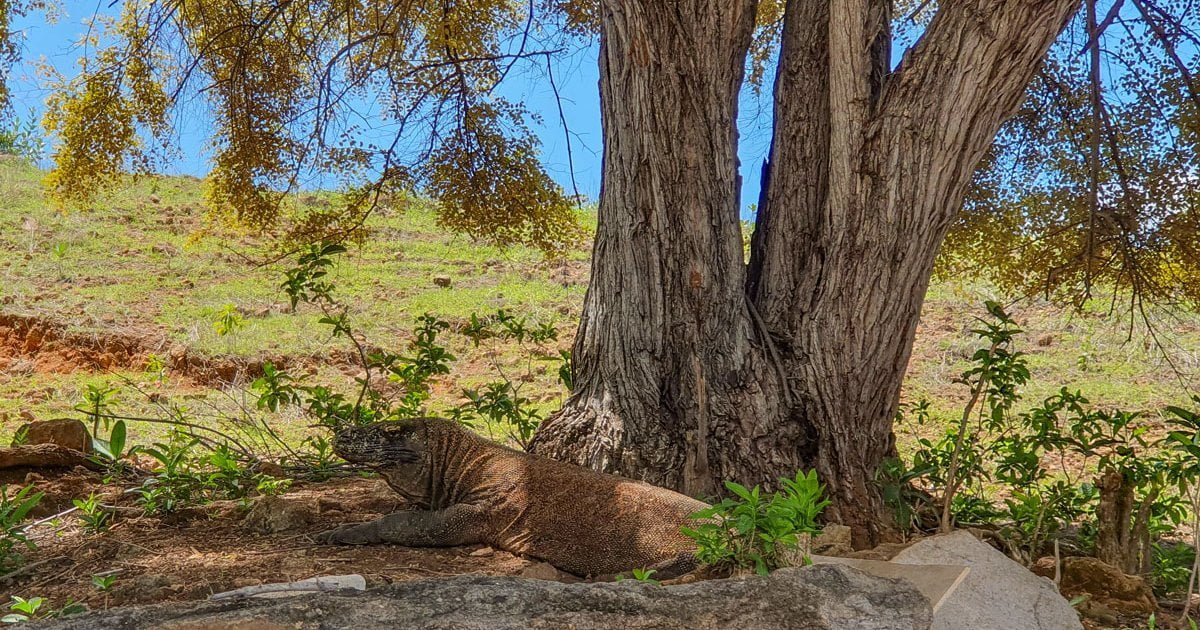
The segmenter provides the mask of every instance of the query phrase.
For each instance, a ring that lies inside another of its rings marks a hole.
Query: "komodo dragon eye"
[[[412,433],[398,426],[390,425],[377,425],[364,427],[343,427],[335,433],[334,449],[337,454],[349,461],[376,466],[384,466],[413,463],[420,459],[419,452],[409,444],[408,438]]]

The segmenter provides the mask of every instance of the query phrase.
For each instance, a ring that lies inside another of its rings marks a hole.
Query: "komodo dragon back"
[[[709,506],[705,503],[666,489],[507,448],[480,437],[454,422],[435,418],[419,418],[340,430],[334,439],[334,450],[345,459],[375,468],[393,489],[426,515],[453,514],[454,535],[440,538],[424,535],[418,540],[434,540],[433,544],[467,544],[475,542],[545,560],[563,570],[586,576],[610,575],[638,568],[657,568],[659,576],[667,577],[695,568],[694,542],[679,532],[691,514]],[[393,534],[380,536],[385,542],[414,545],[414,537],[387,525]],[[413,520],[417,516],[411,511],[384,518]]]

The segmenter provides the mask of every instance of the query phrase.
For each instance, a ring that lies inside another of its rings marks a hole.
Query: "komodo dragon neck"
[[[426,484],[426,503],[429,509],[443,509],[456,504],[474,502],[486,497],[496,484],[489,474],[495,459],[509,454],[508,449],[486,442],[467,432],[433,425],[427,428],[426,439],[426,455],[428,459],[423,465]]]

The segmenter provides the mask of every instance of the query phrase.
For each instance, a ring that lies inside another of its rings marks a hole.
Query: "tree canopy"
[[[1082,301],[1098,283],[1119,289],[1118,294],[1156,301],[1200,304],[1200,79],[1200,3],[1192,1],[1120,0],[1095,3],[1080,13],[1056,43],[1028,91],[1025,103],[1000,133],[977,176],[960,221],[947,239],[940,262],[947,273],[980,270],[1008,290]]]
[[[446,227],[504,243],[529,243],[552,252],[578,236],[570,197],[542,168],[528,110],[496,93],[516,64],[542,65],[553,82],[553,57],[599,30],[597,0],[440,0],[291,2],[287,0],[128,0],[115,19],[102,20],[85,38],[93,53],[81,58],[78,77],[58,77],[44,123],[58,140],[48,187],[60,202],[79,203],[126,171],[150,171],[172,156],[172,129],[198,96],[215,118],[208,200],[214,214],[305,239],[351,236],[380,199],[416,189],[442,201],[441,220]],[[1054,46],[1018,114],[1005,126],[979,171],[961,219],[948,237],[939,264],[942,271],[984,273],[1007,290],[1080,300],[1099,284],[1162,302],[1200,302],[1200,12],[1196,0],[1089,0]],[[748,60],[748,82],[760,89],[774,74],[786,0],[762,0]],[[289,205],[288,196],[312,173],[335,174],[349,192],[345,208],[303,213]],[[894,50],[916,43],[938,9],[936,2],[908,0],[893,5]],[[15,16],[46,7],[40,0],[0,0],[0,66],[10,67],[19,52],[6,26]]]

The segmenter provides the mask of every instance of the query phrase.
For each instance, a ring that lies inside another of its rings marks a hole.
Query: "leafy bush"
[[[922,484],[941,504],[940,528],[956,525],[997,525],[1014,549],[1022,551],[1031,562],[1071,528],[1079,551],[1092,552],[1134,574],[1150,571],[1150,541],[1178,527],[1186,517],[1186,502],[1168,490],[1189,487],[1200,464],[1188,465],[1186,456],[1200,458],[1200,419],[1179,408],[1168,408],[1180,429],[1169,436],[1179,452],[1164,449],[1165,443],[1148,439],[1150,426],[1139,412],[1095,409],[1081,392],[1064,388],[1026,411],[1015,411],[1021,388],[1030,378],[1024,356],[1014,345],[1019,328],[998,304],[987,303],[988,316],[975,331],[981,343],[959,381],[969,387],[968,400],[955,424],[938,439],[918,436],[910,464],[904,460],[886,462],[877,473],[887,503],[892,506],[902,527],[918,526],[915,514],[925,495],[909,486]],[[921,401],[901,407],[896,427],[925,425],[931,421],[928,402]],[[1073,465],[1055,471],[1047,463],[1068,461]],[[1106,506],[1131,505],[1131,513]]]
[[[463,394],[469,402],[449,411],[450,417],[470,425],[473,417],[483,418],[497,425],[511,427],[508,436],[522,448],[527,450],[537,429],[544,418],[538,410],[530,406],[530,400],[520,396],[510,381],[488,383],[482,390],[464,389]]]
[[[245,317],[239,312],[235,304],[229,303],[223,306],[213,323],[214,332],[221,337],[231,336],[244,328],[247,324]]]
[[[137,490],[138,502],[147,514],[166,514],[175,512],[184,507],[203,504],[215,500],[245,499],[252,494],[281,494],[289,488],[291,481],[255,472],[245,464],[243,457],[225,444],[208,445],[196,437],[177,430],[167,442],[161,442],[139,449],[157,462],[152,475]]]
[[[91,493],[86,499],[75,499],[71,502],[78,510],[85,530],[94,533],[98,533],[107,529],[112,519],[113,514],[100,503],[100,499],[95,493]]]
[[[335,287],[327,278],[336,256],[346,251],[340,244],[313,245],[298,257],[296,266],[286,272],[282,286],[294,310],[301,302],[319,307],[323,315],[320,321],[328,326],[333,337],[345,339],[353,345],[365,375],[357,379],[358,392],[350,397],[325,385],[304,384],[271,365],[265,366],[263,375],[253,383],[258,408],[275,412],[287,405],[299,406],[319,424],[330,428],[346,425],[359,425],[429,415],[428,403],[434,378],[448,373],[455,358],[440,341],[451,325],[429,313],[417,317],[413,341],[403,354],[371,347],[354,326],[349,308],[339,303],[333,294]],[[503,378],[478,388],[462,390],[467,402],[445,411],[445,415],[471,427],[483,420],[489,430],[494,426],[502,427],[513,442],[526,449],[544,416],[520,391],[520,383],[532,380],[534,358],[567,361],[568,355],[549,355],[541,345],[557,339],[557,331],[549,322],[532,322],[501,309],[492,315],[473,315],[459,330],[477,347],[486,340],[500,339],[514,341],[528,352],[525,372],[515,380],[504,376],[504,371],[495,366]],[[334,465],[327,458],[327,444],[311,438],[301,458],[307,466],[317,466],[327,473]],[[386,394],[378,379],[383,377],[394,386]],[[569,367],[564,377],[569,383]]]
[[[92,420],[92,436],[99,435],[99,426],[103,420],[107,429],[111,415],[110,410],[116,399],[119,392],[116,388],[92,384],[88,384],[84,396],[84,403],[75,409]]]
[[[25,562],[21,549],[33,549],[34,545],[27,537],[21,525],[31,511],[36,507],[43,497],[43,493],[35,492],[32,485],[19,488],[15,493],[9,494],[10,486],[0,484],[0,573],[6,573],[18,568]]]
[[[1195,560],[1196,553],[1194,549],[1188,545],[1179,543],[1169,544],[1160,542],[1153,545],[1153,561],[1151,577],[1155,593],[1161,596],[1165,596],[1182,594],[1187,590],[1192,566]]]
[[[151,477],[145,480],[137,490],[138,502],[147,514],[168,514],[197,501],[202,482],[199,476],[192,472],[190,449],[200,442],[197,438],[184,436],[181,432],[174,432],[170,441],[157,443],[150,447],[143,447],[140,451],[156,460],[157,464]]]
[[[697,557],[703,564],[722,570],[753,570],[762,576],[784,564],[790,552],[798,551],[805,563],[809,562],[807,543],[808,537],[819,531],[816,521],[822,511],[830,502],[823,498],[824,490],[815,470],[808,473],[798,471],[795,478],[780,478],[781,490],[764,497],[758,485],[751,489],[727,480],[724,485],[734,495],[692,515],[692,519],[700,522],[694,527],[682,527],[681,532],[697,542]]]

